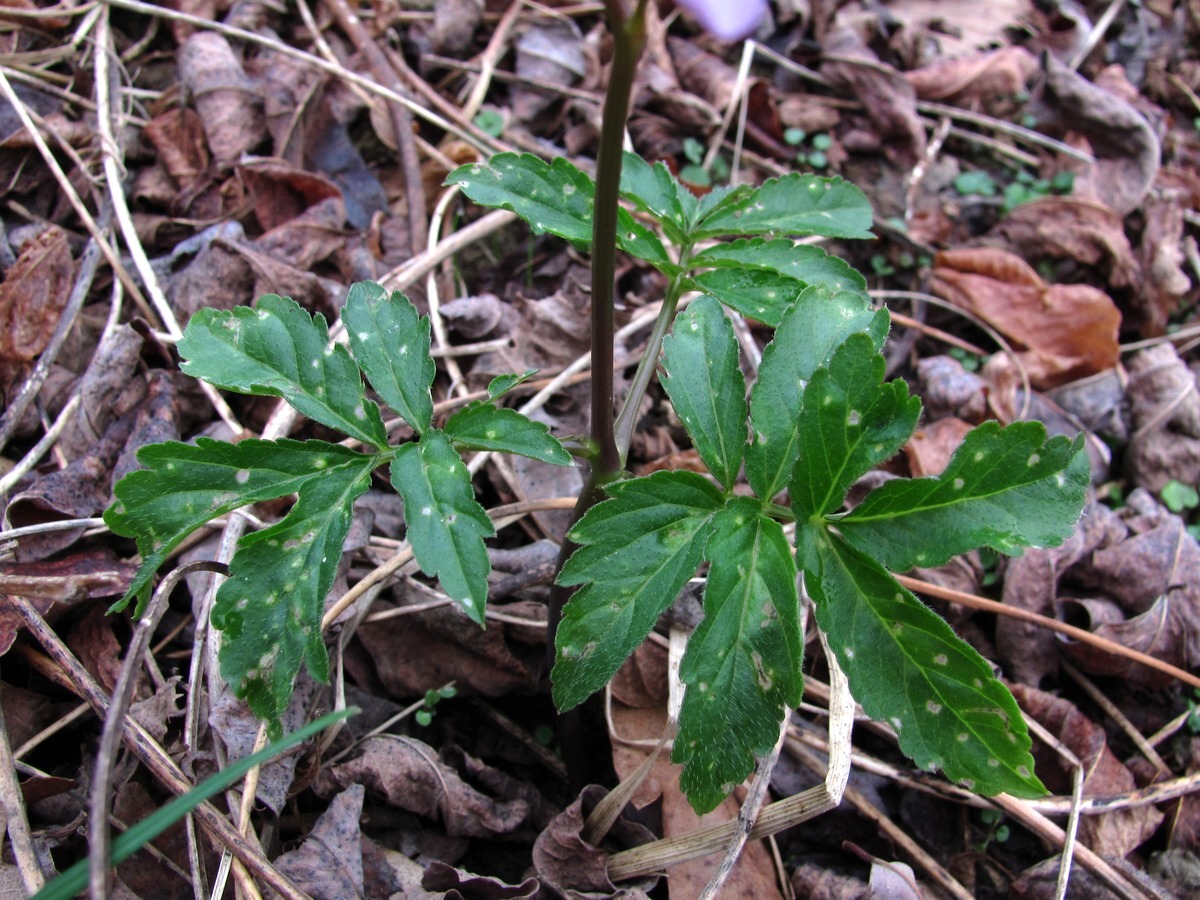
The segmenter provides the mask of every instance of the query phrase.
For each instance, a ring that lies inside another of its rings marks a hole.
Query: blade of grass
[[[210,777],[185,794],[176,797],[152,814],[132,827],[113,841],[111,855],[111,864],[116,865],[128,858],[201,803],[226,789],[238,781],[252,768],[262,764],[319,732],[330,725],[357,713],[359,709],[352,707],[344,710],[332,712],[285,736]],[[87,888],[88,864],[86,859],[78,862],[49,883],[34,896],[33,900],[68,900]]]

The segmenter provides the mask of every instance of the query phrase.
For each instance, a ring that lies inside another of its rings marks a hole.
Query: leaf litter
[[[1046,13],[1046,4],[913,3],[817,5],[804,17],[779,4],[770,45],[787,57],[755,56],[744,133],[720,130],[739,102],[738,50],[655,15],[629,130],[637,150],[678,170],[699,160],[716,183],[737,159],[750,180],[811,168],[845,175],[869,193],[878,213],[875,243],[837,245],[880,291],[911,292],[892,306],[912,321],[908,356],[892,363],[927,403],[919,433],[888,466],[892,476],[938,474],[966,434],[965,424],[1030,412],[1092,436],[1094,498],[1075,535],[1059,548],[955,562],[921,576],[1092,632],[1107,645],[1064,638],[1029,622],[947,608],[957,630],[998,666],[1029,714],[1060,736],[1084,767],[1084,798],[1115,806],[1083,815],[1082,844],[1127,866],[1126,895],[1187,894],[1183,854],[1199,852],[1200,816],[1188,780],[1200,755],[1193,689],[1120,653],[1129,647],[1191,672],[1200,667],[1198,503],[1167,508],[1172,485],[1200,486],[1200,410],[1196,387],[1197,208],[1200,193],[1195,21],[1155,4],[1126,5],[1098,32],[1099,3]],[[374,76],[363,54],[333,26],[324,30],[336,63],[323,69],[281,53],[276,35],[303,52],[324,52],[308,28],[255,6],[230,16],[257,38],[224,35],[166,15],[141,45],[152,19],[140,6],[100,26],[133,54],[121,90],[140,89],[145,116],[117,119],[132,210],[123,240],[140,242],[154,279],[181,325],[202,309],[247,307],[261,293],[285,294],[334,321],[347,284],[414,266],[408,209],[486,141],[548,155],[561,146],[584,163],[593,154],[606,51],[596,13],[567,7],[558,15],[469,0],[424,10],[381,6],[370,28],[403,36],[389,63],[419,104],[417,169],[400,166],[385,101],[343,75]],[[276,868],[313,896],[695,896],[713,859],[679,868],[667,881],[614,885],[605,875],[609,852],[582,841],[580,801],[557,775],[542,649],[546,580],[494,574],[508,596],[482,632],[410,572],[351,607],[332,633],[333,688],[307,683],[288,712],[296,725],[351,696],[372,697],[395,723],[371,738],[354,729],[262,770],[249,822]],[[87,851],[75,832],[85,805],[41,784],[71,784],[90,768],[95,718],[64,719],[67,739],[51,738],[52,711],[72,707],[76,697],[35,640],[18,630],[9,596],[26,596],[109,690],[131,626],[101,612],[132,580],[131,546],[90,525],[139,446],[159,440],[258,436],[274,419],[270,402],[232,398],[242,432],[233,434],[179,371],[155,309],[128,300],[82,266],[85,230],[7,100],[0,102],[0,163],[11,198],[0,216],[0,387],[10,403],[27,382],[41,388],[7,438],[4,525],[22,535],[4,544],[1,620],[6,652],[0,699],[26,796],[35,857],[15,858],[20,875],[51,858],[61,868]],[[468,247],[435,278],[452,344],[495,343],[456,358],[466,390],[482,390],[493,373],[534,369],[550,379],[586,352],[586,256],[512,225]],[[947,794],[962,833],[899,850],[880,821],[846,811],[777,837],[784,878],[802,892],[841,872],[848,892],[895,871],[843,849],[841,822],[874,860],[905,858],[922,887],[943,866],[979,897],[1039,891],[1053,858],[1016,822],[1004,842],[959,798]],[[148,662],[135,717],[198,777],[253,749],[259,725],[215,673],[215,635],[182,587]],[[14,97],[67,147],[101,148],[91,110],[92,58],[60,51],[51,36],[68,21],[18,19],[8,50],[38,60],[36,84],[16,83]],[[611,746],[595,747],[627,775],[662,734],[670,674],[651,646],[613,686]],[[188,895],[186,878],[215,877],[214,846],[204,836],[191,864],[182,833],[119,872],[120,888],[142,896]],[[578,473],[524,462],[487,465],[476,477],[491,505],[574,497]],[[664,755],[632,804],[645,826],[632,843],[696,827]],[[394,554],[399,538],[382,506],[350,543],[334,584],[335,599]],[[631,467],[683,452],[704,468],[663,393],[651,394]],[[885,822],[901,822],[911,777],[882,734],[858,740],[895,784],[880,806]],[[540,509],[502,530],[492,552],[514,554],[566,529],[562,512]],[[166,796],[144,771],[122,758],[117,812],[137,819]],[[559,435],[586,430],[586,387],[562,386],[537,413]],[[764,845],[753,844],[726,890],[763,898],[781,890]],[[657,275],[629,263],[618,273],[622,322],[662,295]],[[88,205],[110,189],[89,154],[59,156]],[[1065,798],[1073,775],[1037,740],[1038,773]],[[1121,719],[1076,688],[1064,661],[1096,681]],[[86,300],[64,344],[51,341],[74,289]],[[291,506],[288,497],[255,506],[253,529],[279,520]],[[440,362],[433,399],[453,407],[454,370]],[[958,191],[958,175],[981,171],[993,192]],[[474,90],[499,119],[461,115]],[[1076,858],[1077,889],[1108,876]],[[416,277],[400,274],[404,289],[435,316]],[[303,422],[291,437],[327,437],[321,426]],[[825,670],[816,652],[805,673],[818,683]],[[754,324],[747,333],[761,349],[771,334]],[[221,554],[220,527],[199,552]],[[908,879],[876,890],[907,896]],[[617,351],[635,360],[642,334]],[[452,680],[459,695],[430,700]],[[1149,738],[1166,772],[1144,754]],[[736,817],[735,803],[710,815]]]

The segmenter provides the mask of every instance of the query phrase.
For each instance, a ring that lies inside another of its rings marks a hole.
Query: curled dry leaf
[[[1013,692],[1023,711],[1033,717],[1075,754],[1083,768],[1083,797],[1111,797],[1135,790],[1138,786],[1132,773],[1109,749],[1104,729],[1079,711],[1070,701],[1030,687],[1014,684]],[[1147,840],[1157,829],[1164,815],[1152,806],[1143,806],[1081,818],[1079,836],[1089,848],[1103,856],[1124,857]],[[1035,749],[1039,774],[1052,791],[1069,793],[1071,774],[1054,750],[1037,743]]]
[[[238,167],[239,173],[251,189],[256,218],[265,232],[289,221],[323,200],[341,197],[341,191],[334,181],[316,172],[277,160],[261,159],[244,163]]]
[[[609,879],[607,871],[609,852],[588,843],[580,837],[586,816],[606,793],[604,789],[594,785],[589,787],[538,836],[533,849],[533,861],[536,872],[543,885],[571,900],[610,898],[614,900],[646,900],[648,891],[658,881],[656,877],[625,884],[619,889]],[[623,817],[618,819],[610,833],[612,839],[630,846],[653,840],[653,835],[644,827],[630,822]]]
[[[1095,201],[1069,197],[1050,196],[1019,205],[1005,216],[987,235],[988,241],[1001,243],[1008,249],[1026,259],[1071,259],[1105,273],[1108,286],[1125,289],[1139,284],[1142,268],[1124,231],[1122,218],[1109,208]]]
[[[1129,381],[1126,393],[1131,413],[1133,431],[1126,453],[1126,468],[1134,484],[1156,493],[1171,479],[1193,485],[1200,484],[1200,398],[1195,377],[1170,344],[1162,344],[1137,352],[1128,361]]]
[[[1075,196],[1093,196],[1123,217],[1139,207],[1155,180],[1160,165],[1161,151],[1159,142],[1147,120],[1130,104],[1088,80],[1048,53],[1044,58],[1044,91],[1040,101],[1038,117],[1042,127],[1055,125],[1086,138],[1097,161],[1075,182]]]
[[[1072,578],[1085,586],[1104,593],[1117,602],[1109,607],[1095,601],[1078,601],[1073,607],[1086,615],[1094,633],[1188,670],[1200,665],[1200,546],[1185,528],[1183,521],[1156,502],[1145,490],[1132,491],[1124,508],[1112,515],[1124,529],[1124,534],[1110,528],[1109,540],[1095,549],[1070,573]],[[1094,674],[1118,677],[1151,688],[1165,687],[1173,678],[1097,648],[1061,639],[1066,653],[1083,669]]]
[[[974,372],[967,372],[960,361],[949,356],[938,355],[923,358],[917,362],[917,372],[921,387],[919,393],[924,403],[926,418],[937,421],[947,416],[953,416],[976,423],[981,422],[987,415],[987,382]]]
[[[1123,536],[1126,530],[1108,508],[1093,502],[1086,509],[1074,533],[1058,547],[1029,549],[1021,556],[1008,561],[1005,571],[1002,599],[1006,605],[1051,617],[1055,616],[1059,582],[1073,565],[1095,549]],[[1037,687],[1045,677],[1058,673],[1059,645],[1051,631],[1007,616],[1000,616],[996,626],[997,654],[1006,674],[1015,681]]]
[[[331,900],[363,896],[364,880],[360,825],[365,790],[361,785],[352,784],[333,798],[328,807],[320,816],[300,847],[276,858],[272,864],[299,888],[317,900]]]
[[[495,838],[513,835],[527,824],[530,811],[529,804],[522,800],[497,801],[472,788],[452,769],[440,761],[434,748],[413,738],[385,734],[369,738],[360,745],[359,756],[319,774],[317,790],[324,794],[356,782],[383,794],[392,805],[427,817],[440,819],[447,833],[454,836]]]
[[[225,167],[231,166],[262,141],[266,134],[263,104],[257,85],[244,71],[240,61],[226,38],[213,32],[201,31],[188,37],[179,54],[180,77],[186,91],[193,98],[205,132],[208,147],[218,165]]]
[[[1010,46],[995,50],[961,57],[947,57],[919,69],[905,73],[904,77],[915,90],[919,99],[940,101],[973,109],[981,104],[992,110],[998,101],[1011,105],[1013,96],[1025,90],[1026,83],[1037,68],[1037,58],[1023,47]]]
[[[105,550],[92,549],[50,561],[8,562],[0,565],[0,656],[10,649],[23,620],[6,602],[6,595],[20,595],[27,599],[44,618],[56,605],[69,608],[84,600],[121,596],[132,581],[137,568],[133,563],[114,560],[111,553]]]
[[[1022,349],[1022,359],[1035,387],[1050,387],[1114,367],[1119,357],[1118,334],[1121,314],[1108,294],[1085,284],[1046,284],[1032,267],[1014,254],[994,248],[976,248],[938,252],[931,278],[934,292],[985,320]]]
[[[1169,317],[1178,310],[1183,296],[1192,287],[1192,281],[1184,271],[1185,255],[1182,245],[1184,234],[1184,214],[1186,199],[1183,191],[1178,189],[1156,190],[1148,194],[1144,208],[1145,226],[1138,249],[1146,276],[1134,298],[1134,304],[1141,317],[1140,330],[1143,336],[1156,336],[1164,334]]]
[[[538,895],[541,888],[536,878],[528,877],[518,885],[509,885],[497,878],[476,875],[434,859],[426,867],[420,886],[427,891],[447,892],[438,896],[471,898],[471,900],[527,900]]]

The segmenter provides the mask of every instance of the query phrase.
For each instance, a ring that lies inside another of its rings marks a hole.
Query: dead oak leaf
[[[1115,367],[1119,356],[1118,333],[1122,317],[1109,295],[1086,284],[1047,284],[1027,263],[1012,253],[994,248],[972,248],[939,252],[931,278],[934,292],[992,325],[1024,351],[1021,355],[1033,384],[1044,389]]]
[[[451,768],[440,761],[435,749],[414,738],[384,734],[363,741],[359,756],[320,775],[317,788],[323,794],[357,782],[383,794],[392,805],[427,817],[440,819],[447,833],[456,836],[494,838],[510,835],[522,828],[529,820],[530,806],[525,800],[498,801],[483,794],[469,785]]]

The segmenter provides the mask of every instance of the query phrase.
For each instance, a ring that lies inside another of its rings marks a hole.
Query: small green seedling
[[[679,171],[679,179],[691,186],[702,189],[709,189],[715,184],[727,181],[729,174],[729,165],[722,156],[716,155],[709,166],[705,168],[704,161],[706,154],[703,144],[694,138],[688,136],[683,143],[683,153],[688,162]]]
[[[498,138],[502,136],[506,125],[503,113],[495,108],[485,107],[475,117],[474,124],[484,133],[494,138]]]
[[[979,818],[985,829],[985,833],[981,841],[975,843],[975,850],[981,853],[985,853],[993,842],[998,843],[1006,843],[1011,835],[1010,826],[1004,822],[1004,815],[998,810],[989,808],[980,811]]]
[[[428,727],[432,722],[438,704],[444,699],[453,698],[458,693],[454,685],[447,685],[440,688],[427,690],[424,697],[424,706],[416,712],[414,717],[417,723],[424,727]]]
[[[1163,487],[1160,492],[1160,496],[1163,503],[1170,511],[1176,514],[1182,514],[1195,509],[1200,505],[1200,494],[1194,486],[1183,483],[1175,479],[1170,479]]]

